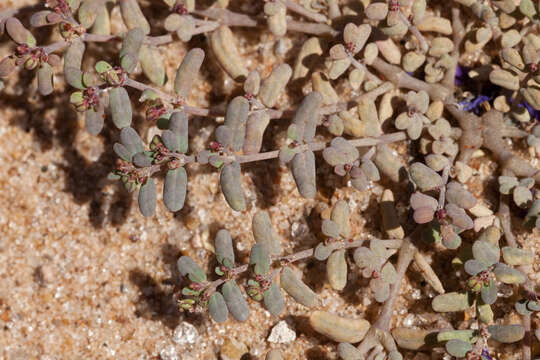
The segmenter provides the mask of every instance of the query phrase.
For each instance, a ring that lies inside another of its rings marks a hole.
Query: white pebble
[[[197,330],[194,326],[187,322],[182,322],[175,328],[173,336],[173,341],[177,344],[181,345],[190,344],[194,344],[196,341],[199,334]]]
[[[272,329],[270,335],[267,340],[272,343],[290,343],[296,339],[296,334],[294,330],[290,328],[286,322],[283,320],[277,323]]]

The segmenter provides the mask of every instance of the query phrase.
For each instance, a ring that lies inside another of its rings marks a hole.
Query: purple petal
[[[482,356],[482,360],[493,360],[489,354],[488,350],[484,348],[482,351],[481,356]]]
[[[471,101],[463,101],[458,103],[462,106],[462,107],[464,111],[472,111],[476,113],[478,113],[480,109],[479,110],[479,106],[484,102],[487,101],[489,102],[492,98],[492,96],[483,95],[479,95],[479,96],[475,98]]]
[[[537,119],[535,120],[540,121],[540,111],[535,110],[528,102],[523,102],[518,104],[519,107],[525,107],[528,111],[532,119]]]
[[[456,69],[455,80],[455,85],[462,86],[463,86],[468,79],[469,79],[468,74],[470,70],[469,68],[459,65],[458,65]]]

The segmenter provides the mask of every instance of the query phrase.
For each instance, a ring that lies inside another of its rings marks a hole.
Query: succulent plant
[[[232,235],[223,228],[215,234],[214,246],[204,245],[216,257],[211,275],[202,270],[208,266],[183,254],[176,263],[184,282],[177,303],[183,311],[208,311],[214,322],[248,321],[252,302],[260,302],[273,318],[282,316],[289,302],[281,290],[303,307],[310,308],[309,326],[336,343],[338,355],[344,359],[403,359],[400,348],[419,351],[426,345],[442,348],[452,357],[491,360],[492,340],[504,344],[522,341],[522,360],[531,360],[531,316],[540,310],[533,279],[527,276],[536,256],[514,239],[511,214],[522,219],[534,237],[540,227],[539,173],[537,161],[515,152],[514,144],[528,144],[530,158],[540,154],[540,76],[540,38],[536,32],[540,20],[538,3],[531,0],[474,1],[456,0],[447,6],[423,0],[363,1],[363,11],[339,1],[277,0],[236,4],[221,0],[209,7],[191,0],[165,0],[162,7],[135,0],[46,0],[46,8],[18,13],[10,9],[0,11],[0,36],[5,32],[14,45],[0,62],[0,77],[4,79],[19,69],[33,72],[40,95],[49,96],[63,88],[53,81],[61,74],[70,90],[69,102],[85,119],[85,130],[110,144],[118,158],[109,179],[120,181],[128,192],[138,191],[138,208],[145,218],[160,214],[157,187],[163,182],[163,203],[168,210],[182,217],[188,190],[200,184],[187,178],[205,168],[216,172],[216,180],[233,217],[251,219],[253,242],[247,254],[236,254]],[[321,230],[324,240],[315,247],[289,252],[302,243],[283,244],[268,212],[259,209],[249,171],[271,159],[280,159],[281,171],[289,167],[307,216],[333,203],[333,208],[322,211]],[[423,330],[390,326],[403,279],[412,262],[435,292],[431,306],[441,320],[446,312],[467,312],[467,320],[450,329]],[[383,305],[373,322],[322,310],[319,295],[301,279],[309,267],[296,267],[294,263],[312,258],[324,262],[330,297],[362,283],[348,281],[354,271],[369,281],[366,303],[371,297]],[[382,229],[391,239],[356,231],[357,208],[348,206],[382,193]],[[472,169],[485,176],[484,163],[472,159],[488,156],[496,166],[489,167],[490,176],[495,175],[500,196],[497,216],[478,199],[493,186],[487,181],[480,191]],[[505,324],[491,308],[497,301],[501,283],[513,286],[520,293],[511,299],[515,312],[524,319],[523,324]],[[427,247],[438,270],[440,244],[447,253],[455,253],[456,281],[446,282],[450,274],[437,274],[419,248],[420,236],[432,243]],[[53,29],[55,41],[45,46],[24,26]],[[321,158],[354,189],[338,190]],[[260,43],[256,60],[240,27],[248,30]],[[181,41],[182,61],[162,45]],[[278,350],[267,351],[268,360],[283,358]],[[1,92],[10,91],[10,82],[1,80]],[[287,120],[286,136],[279,138],[285,128],[277,119]],[[139,104],[132,103],[133,92],[140,92]],[[403,221],[408,213],[413,217],[409,227]],[[500,245],[501,227],[507,245]],[[113,45],[100,48],[94,45],[107,42]],[[179,62],[171,72],[169,63]]]

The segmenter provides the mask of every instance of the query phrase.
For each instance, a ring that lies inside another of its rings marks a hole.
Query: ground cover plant
[[[214,232],[210,255],[203,260],[183,255],[176,260],[182,286],[171,297],[181,311],[209,318],[216,323],[248,321],[252,307],[263,306],[275,319],[286,315],[288,303],[295,302],[304,310],[314,336],[324,336],[339,359],[414,359],[427,355],[473,359],[513,358],[527,360],[540,356],[538,258],[540,231],[540,2],[529,0],[471,1],[269,0],[246,3],[230,1],[163,0],[159,5],[133,0],[47,0],[25,15],[14,8],[0,11],[1,41],[11,41],[10,53],[0,61],[0,75],[8,92],[10,76],[35,76],[38,92],[43,96],[67,90],[72,110],[81,114],[88,134],[107,137],[117,159],[106,181],[117,181],[136,197],[141,216],[154,218],[160,205],[182,217],[192,189],[189,182],[203,171],[219,173],[219,190],[234,217],[250,216],[252,225],[242,236],[254,239],[246,253],[239,250],[225,223]],[[291,172],[298,194],[310,204],[313,219],[310,229],[317,244],[285,246],[268,211],[253,204],[243,185],[251,170],[272,161]],[[434,295],[429,300],[431,312],[440,326],[420,327],[396,326],[395,318],[404,279],[412,273],[421,276]],[[374,300],[372,312],[352,319],[327,310],[316,290],[302,279],[311,271],[298,265],[308,262],[324,268],[324,282],[337,294],[362,289],[362,296]],[[353,193],[371,193],[378,187],[384,187],[377,205],[380,215],[377,232],[355,231],[349,201],[323,194],[349,187]],[[270,64],[242,54],[240,28],[270,37],[274,55]],[[207,65],[218,72],[203,106],[194,94],[202,81],[200,74]],[[496,163],[481,190],[472,186],[482,158]],[[437,273],[436,252],[450,254],[449,272]],[[47,27],[58,40],[40,44],[33,34]],[[186,50],[182,56],[159,49],[173,42],[184,42]],[[194,120],[211,119],[211,133],[201,142],[201,134],[209,129],[193,127]],[[120,11],[123,29],[114,33],[110,14]],[[267,359],[284,359],[277,347],[260,356]],[[506,321],[500,310],[505,306],[516,315],[513,322]],[[167,66],[172,61],[175,67],[174,77],[167,78]],[[62,76],[67,86],[58,90],[54,80]],[[524,247],[520,239],[527,235],[533,247]],[[302,39],[299,46],[291,47],[291,39]],[[391,188],[399,189],[398,202]]]

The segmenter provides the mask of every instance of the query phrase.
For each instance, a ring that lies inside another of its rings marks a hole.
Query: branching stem
[[[415,25],[412,24],[408,19],[402,12],[401,10],[398,10],[398,15],[401,21],[407,26],[409,30],[417,39],[419,43],[421,51],[424,53],[427,53],[429,48],[428,44],[426,40]]]

